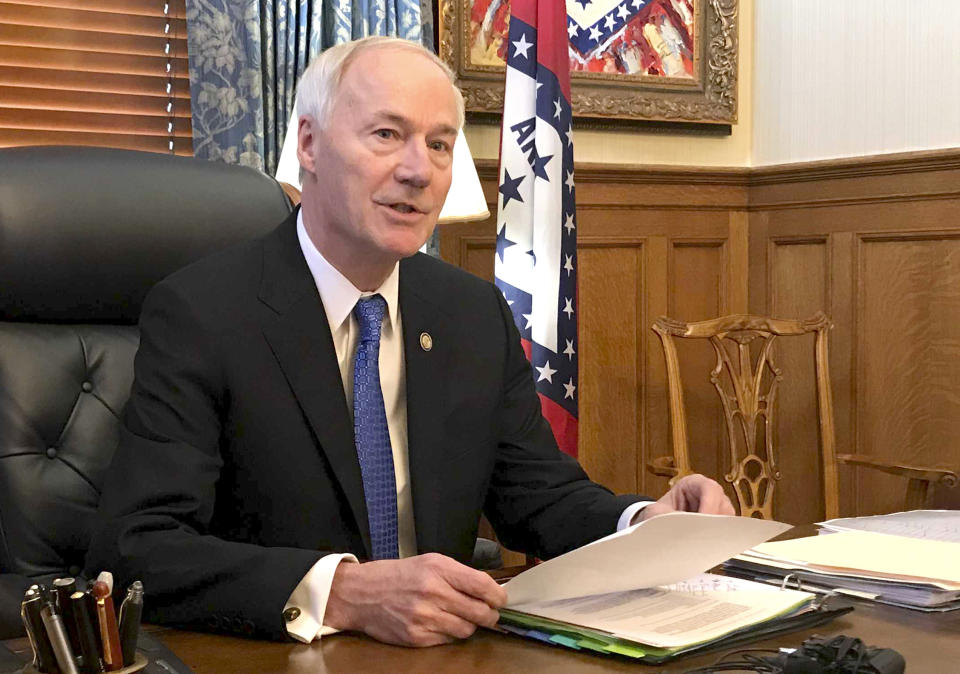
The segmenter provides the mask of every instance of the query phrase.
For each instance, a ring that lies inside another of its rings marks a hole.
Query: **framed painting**
[[[568,36],[574,116],[581,118],[664,121],[695,123],[730,124],[737,120],[738,0],[566,0]],[[510,0],[439,0],[439,55],[455,71],[469,112],[499,114],[503,108],[503,85],[510,16]]]

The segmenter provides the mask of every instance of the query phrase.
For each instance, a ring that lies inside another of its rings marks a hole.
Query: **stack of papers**
[[[946,611],[960,608],[960,543],[909,537],[849,529],[823,536],[816,536],[759,545],[737,556],[725,565],[727,572],[750,579],[781,582],[784,577],[791,577],[790,586],[813,590],[832,590],[889,604],[927,611]]]
[[[757,625],[810,608],[814,595],[806,592],[778,589],[769,585],[709,574],[701,574],[686,581],[666,586],[552,601],[533,602],[511,606],[501,610],[501,627],[508,631],[554,644],[635,658],[660,660],[679,655],[751,630]]]
[[[702,573],[733,555],[789,529],[790,525],[755,519],[672,512],[646,521],[532,568],[505,584],[510,603],[501,612],[501,626],[504,630],[557,645],[621,655],[655,662],[749,633],[759,626],[769,627],[774,620],[804,612],[815,613],[813,593],[779,589],[764,584]]]
[[[848,518],[840,518],[817,524],[821,527],[819,533],[831,533],[839,531],[867,531],[927,540],[936,540],[946,542],[960,543],[960,511],[952,510],[917,510],[882,515]]]

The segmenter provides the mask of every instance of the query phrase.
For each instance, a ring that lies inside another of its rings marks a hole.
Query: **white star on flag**
[[[567,172],[567,178],[565,182],[566,186],[572,191],[574,187],[574,175],[572,171]]]
[[[559,97],[554,103],[555,107],[555,112],[554,116],[555,118],[559,118],[561,114],[562,110],[562,109]]]
[[[629,17],[629,13],[627,10],[625,5],[621,5],[618,10],[618,15],[623,19],[627,19],[628,15]]]
[[[565,306],[562,312],[567,314],[568,319],[571,318],[574,311],[572,305],[572,298],[565,298]]]
[[[577,25],[572,22],[568,27],[568,37],[572,38],[576,37],[579,32]]]
[[[568,276],[572,273],[573,269],[572,260],[572,255],[565,255],[565,263],[563,267],[567,272]]]
[[[601,34],[599,29],[595,25],[590,28],[589,35],[591,39],[595,41],[599,41]]]
[[[531,318],[532,314],[522,314],[522,316],[526,319],[526,323],[525,328],[526,329],[531,327]]]
[[[528,59],[527,51],[534,45],[531,43],[527,43],[525,39],[526,35],[521,35],[520,41],[515,41],[512,43],[515,48],[515,56],[521,56]]]
[[[572,340],[566,340],[566,347],[562,354],[567,355],[571,361],[573,356],[576,353],[574,349]]]
[[[614,16],[612,12],[611,14],[606,17],[605,26],[606,26],[608,30],[612,30],[614,25]]]
[[[572,376],[568,382],[563,384],[565,389],[565,393],[564,398],[568,398],[573,399],[576,388],[573,383]]]
[[[540,375],[537,381],[541,381],[545,380],[552,383],[552,376],[558,371],[551,368],[550,364],[548,359],[543,367],[535,366],[535,368],[540,374]]]
[[[573,213],[566,215],[566,220],[564,226],[566,228],[568,235],[575,227]]]

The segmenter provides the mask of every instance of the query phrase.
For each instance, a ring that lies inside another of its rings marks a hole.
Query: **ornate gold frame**
[[[737,122],[738,12],[738,0],[701,0],[697,4],[694,76],[693,80],[639,75],[620,75],[572,72],[571,77],[574,116],[581,118],[641,120],[726,124]],[[503,107],[503,67],[475,65],[468,63],[466,49],[470,0],[439,0],[439,55],[455,72],[469,112],[501,114]]]

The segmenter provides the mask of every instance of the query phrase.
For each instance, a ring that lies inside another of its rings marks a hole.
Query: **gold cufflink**
[[[420,342],[421,348],[425,351],[430,351],[433,346],[433,342],[432,338],[429,333],[423,331],[420,335]]]
[[[283,616],[286,622],[292,622],[299,618],[301,614],[301,610],[296,607],[291,607],[283,612]]]

